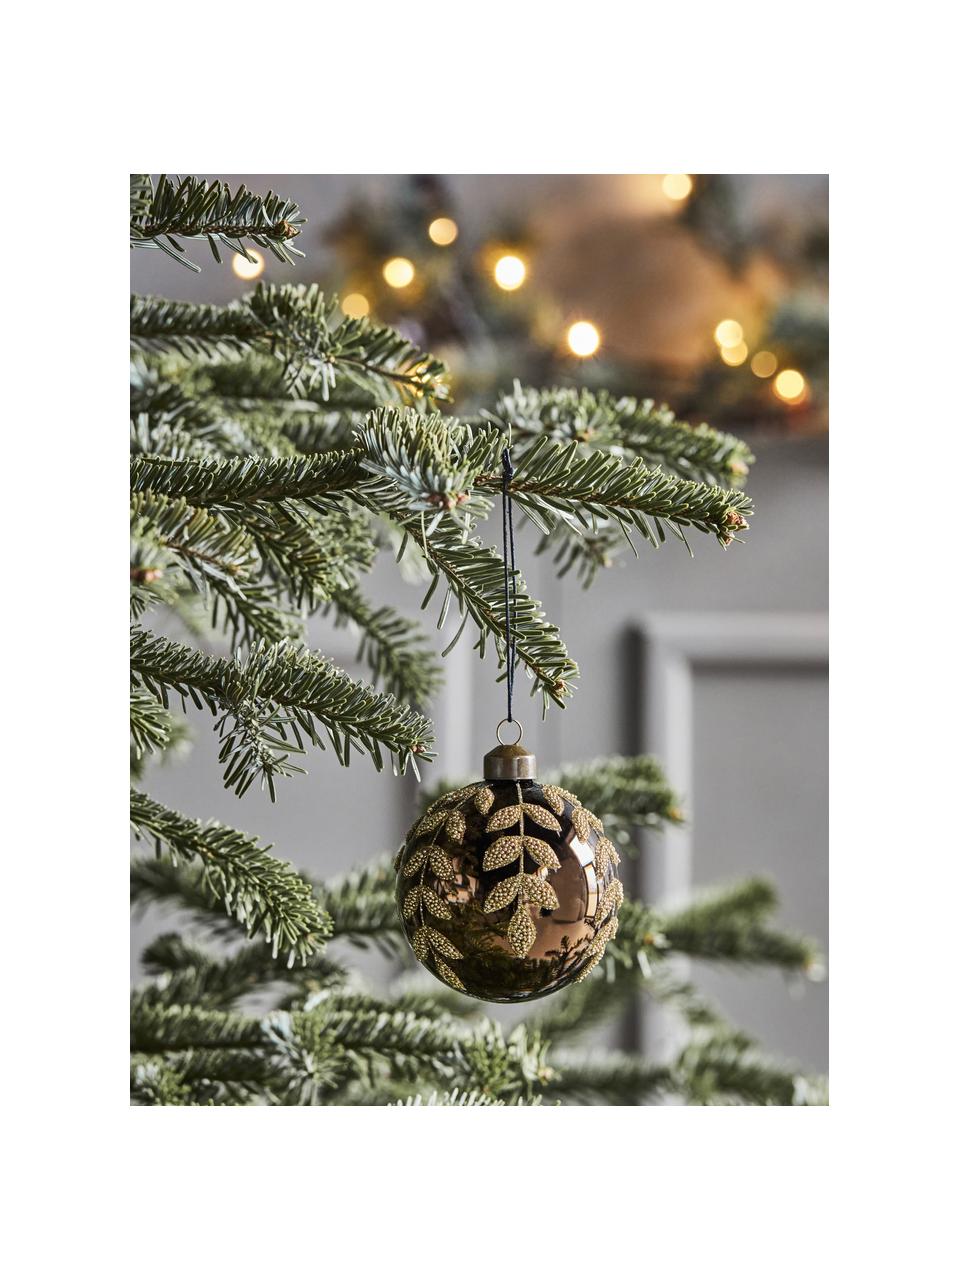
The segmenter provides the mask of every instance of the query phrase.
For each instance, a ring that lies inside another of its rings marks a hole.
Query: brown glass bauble
[[[602,958],[605,945],[615,934],[623,891],[616,870],[620,858],[600,823],[569,791],[534,780],[535,758],[521,746],[500,747],[485,758],[485,780],[446,794],[435,801],[411,831],[397,859],[397,899],[405,934],[418,960],[442,982],[479,1000],[508,1003],[537,999],[585,977]]]

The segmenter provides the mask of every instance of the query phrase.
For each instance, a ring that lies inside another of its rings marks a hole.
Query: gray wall
[[[563,714],[553,712],[540,724],[535,705],[520,710],[528,741],[544,766],[663,746],[676,760],[692,823],[675,850],[662,840],[631,873],[652,897],[679,898],[695,888],[758,872],[773,878],[782,889],[781,923],[827,940],[826,762],[826,668],[822,642],[827,605],[827,453],[825,440],[782,438],[752,441],[758,457],[749,488],[758,509],[745,545],[726,550],[698,537],[692,561],[678,542],[626,559],[585,592],[570,578],[557,581],[548,560],[534,560],[524,537],[520,554],[531,592],[541,598],[581,668],[580,688]],[[219,818],[271,840],[279,853],[317,874],[331,876],[395,846],[416,805],[413,782],[384,773],[377,778],[364,760],[341,771],[328,753],[313,755],[308,777],[282,783],[277,806],[256,792],[239,801],[223,789],[208,721],[196,716],[196,745],[190,757],[152,774],[149,787],[158,798],[195,816]],[[825,983],[788,985],[776,974],[717,973],[696,967],[694,977],[731,1017],[806,1067],[827,1067],[827,1000]],[[440,769],[449,775],[477,773],[503,711],[492,660],[479,663],[466,634],[448,662],[448,684],[436,713]],[[196,278],[152,251],[133,254],[133,289],[201,300],[222,300],[241,291],[228,268],[209,266]],[[299,198],[311,221],[329,217],[358,182],[375,190],[389,179],[295,177],[287,179],[257,178]],[[475,218],[515,193],[522,203],[558,179],[457,179],[472,189]],[[414,614],[420,601],[417,589],[399,582],[389,563],[376,566],[369,592]],[[351,638],[316,623],[311,642],[353,671]],[[663,665],[650,659],[653,651],[675,656],[686,681],[680,704],[671,704]],[[134,953],[156,927],[149,916],[134,929]],[[654,1049],[667,1030],[648,1023],[644,1038]]]

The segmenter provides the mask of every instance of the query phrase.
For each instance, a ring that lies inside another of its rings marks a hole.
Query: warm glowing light
[[[594,354],[600,346],[601,338],[599,331],[593,324],[587,321],[579,321],[570,326],[566,336],[568,345],[572,353],[581,358],[588,357]]]
[[[690,174],[665,174],[662,179],[662,190],[667,197],[674,201],[683,201],[691,194],[693,187],[693,182]]]
[[[716,327],[714,331],[714,340],[721,348],[736,347],[743,341],[743,329],[738,321],[731,319],[723,319]]]
[[[411,284],[415,276],[415,269],[413,263],[405,257],[396,257],[387,261],[383,266],[382,271],[383,277],[387,284],[394,288],[403,288]]]
[[[361,318],[369,315],[370,307],[368,299],[361,293],[350,293],[342,299],[340,305],[344,315],[353,318]]]
[[[751,361],[751,370],[758,378],[767,378],[773,375],[777,368],[778,362],[776,356],[770,351],[758,351]]]
[[[438,217],[431,222],[428,228],[428,234],[431,240],[437,245],[444,246],[451,244],[455,241],[458,235],[458,227],[455,221],[448,217]]]
[[[520,287],[524,282],[527,272],[527,266],[521,257],[511,254],[500,256],[494,267],[494,279],[499,287],[507,291],[512,291]]]
[[[747,346],[743,341],[733,346],[725,346],[720,348],[720,356],[725,363],[730,366],[740,366],[745,362],[749,353]]]
[[[775,393],[778,397],[787,402],[796,402],[803,398],[806,392],[806,381],[801,373],[792,369],[785,369],[778,374],[773,384]]]
[[[232,268],[235,275],[244,280],[252,280],[260,276],[265,266],[265,258],[255,249],[248,249],[249,259],[240,254],[235,254],[232,260]]]

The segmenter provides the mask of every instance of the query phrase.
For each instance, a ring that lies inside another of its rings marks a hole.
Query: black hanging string
[[[512,631],[516,602],[516,573],[512,502],[510,491],[510,482],[514,474],[509,448],[505,447],[502,452],[502,493],[504,560],[504,591],[506,650],[507,721],[512,723],[514,677],[516,661],[516,647]]]

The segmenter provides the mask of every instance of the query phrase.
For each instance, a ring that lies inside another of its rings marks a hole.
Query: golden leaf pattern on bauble
[[[486,828],[487,832],[502,830],[516,824],[520,819],[523,810],[519,804],[506,806],[494,812],[488,820]]]
[[[618,927],[618,921],[616,917],[613,917],[597,931],[596,935],[588,948],[588,954],[592,955],[602,951],[606,945],[616,934]]]
[[[435,846],[426,845],[423,845],[413,850],[407,859],[404,868],[404,875],[408,877],[416,874],[423,866],[431,850]]]
[[[523,883],[523,897],[527,902],[534,903],[547,910],[553,910],[559,908],[559,901],[555,891],[548,881],[537,875],[524,874]]]
[[[600,835],[603,835],[604,827],[601,819],[590,811],[584,808],[583,811],[585,813],[590,824]]]
[[[430,930],[427,927],[421,926],[414,933],[411,939],[411,946],[415,955],[421,962],[425,961],[430,952],[429,937]]]
[[[484,912],[490,912],[502,909],[511,903],[519,892],[522,876],[518,874],[507,878],[496,885],[489,893],[484,904]]]
[[[536,929],[526,906],[521,902],[511,919],[507,932],[507,938],[514,953],[519,957],[526,956],[536,939]]]
[[[460,991],[466,990],[463,983],[453,970],[440,958],[434,956],[434,962],[438,975],[450,986]]]
[[[480,787],[474,795],[474,805],[481,814],[486,815],[490,810],[494,802],[495,796],[491,788],[487,787]]]
[[[552,785],[547,785],[542,788],[544,797],[549,805],[559,817],[563,815],[565,804],[564,797],[559,788]]]
[[[522,807],[524,815],[528,817],[538,825],[546,829],[561,833],[561,827],[556,817],[548,810],[542,806],[530,803],[524,803]]]
[[[455,960],[463,959],[462,953],[441,933],[437,930],[426,926],[426,932],[429,946],[448,959]]]
[[[616,855],[616,851],[611,841],[606,836],[602,836],[598,839],[594,852],[594,862],[597,874],[601,878],[605,878]]]
[[[553,849],[547,842],[535,837],[524,835],[522,838],[524,850],[542,867],[546,867],[550,870],[559,870],[560,866],[559,858]]]
[[[483,870],[494,870],[509,864],[517,859],[522,854],[524,842],[520,836],[503,836],[494,841],[485,852],[483,860]]]
[[[593,954],[574,981],[578,983],[583,981],[603,958],[603,947],[594,954]]]
[[[419,886],[409,889],[404,899],[402,911],[405,918],[409,919],[413,917],[416,912],[420,899],[420,895],[421,891]]]
[[[424,885],[420,887],[420,894],[423,905],[430,914],[438,918],[445,919],[451,918],[451,912],[449,906],[439,898],[437,894],[428,886]]]
[[[623,899],[623,892],[622,885],[618,880],[614,880],[603,892],[594,918],[596,924],[602,923],[614,908],[619,906]]]
[[[452,841],[459,844],[463,841],[466,831],[466,824],[464,816],[459,810],[454,810],[449,815],[446,821],[445,830],[447,837]]]
[[[437,798],[429,807],[427,812],[431,813],[438,809],[447,810],[451,807],[470,797],[477,789],[477,785],[469,785],[444,794]]]
[[[587,841],[590,835],[591,827],[587,813],[581,806],[574,809],[571,815],[571,821],[578,838],[583,841]]]
[[[429,846],[429,864],[432,871],[438,878],[447,880],[455,878],[455,871],[450,859],[444,850],[438,846]]]
[[[414,829],[416,835],[420,835],[429,834],[437,830],[440,825],[445,821],[447,815],[445,810],[438,808],[438,809],[427,812]]]

